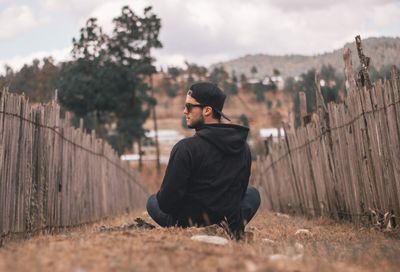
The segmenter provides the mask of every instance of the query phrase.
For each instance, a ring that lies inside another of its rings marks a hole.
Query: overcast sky
[[[275,55],[290,54],[314,54],[327,52],[340,48],[347,42],[353,41],[355,35],[360,34],[362,38],[383,36],[400,37],[400,0],[246,0],[98,0],[0,0],[0,72],[5,63],[17,68],[33,59],[51,55],[58,61],[69,58],[73,37],[78,37],[79,31],[89,17],[96,17],[107,32],[112,30],[112,18],[119,15],[122,6],[127,5],[139,13],[146,6],[151,5],[162,20],[161,39],[164,47],[154,52],[157,59],[157,66],[180,65],[186,60],[204,65],[239,57],[248,54],[262,53]]]

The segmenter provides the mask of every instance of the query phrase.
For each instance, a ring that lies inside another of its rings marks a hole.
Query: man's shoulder
[[[175,144],[174,148],[190,148],[194,147],[201,141],[200,137],[198,137],[195,133],[195,135],[188,137],[182,139]]]

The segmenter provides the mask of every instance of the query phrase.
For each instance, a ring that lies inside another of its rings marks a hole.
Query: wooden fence
[[[393,68],[392,79],[376,82],[371,86],[357,87],[353,84],[347,84],[348,94],[343,103],[322,105],[318,80],[317,95],[317,108],[319,112],[314,121],[292,132],[287,131],[286,139],[272,146],[268,143],[266,150],[268,154],[259,158],[255,175],[256,183],[262,194],[264,207],[277,211],[318,216],[325,215],[338,219],[346,219],[357,222],[366,217],[370,208],[386,211],[392,210],[396,216],[400,215],[400,84],[398,75]]]
[[[97,220],[112,215],[143,206],[146,200],[147,192],[127,165],[122,162],[112,148],[102,140],[96,138],[94,134],[85,134],[81,128],[76,129],[70,125],[71,114],[67,113],[64,119],[60,118],[60,106],[54,101],[46,105],[33,107],[24,96],[15,95],[3,90],[0,94],[0,233],[2,238],[15,234],[22,234],[62,227],[73,226]]]

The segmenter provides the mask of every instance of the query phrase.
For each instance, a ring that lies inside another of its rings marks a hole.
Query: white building
[[[170,129],[160,129],[157,134],[158,138],[158,142],[161,144],[174,144],[185,137],[185,136],[179,133],[178,131]],[[147,137],[155,141],[155,135],[156,135],[154,130],[151,130],[145,133],[146,138]]]
[[[279,128],[261,128],[259,132],[259,134],[262,139],[266,139],[272,136],[273,142],[278,142],[280,138],[284,138],[285,136],[285,132],[283,128],[277,129]]]
[[[166,164],[169,159],[169,155],[172,148],[177,142],[186,137],[176,130],[168,129],[160,129],[157,134],[158,138],[159,148],[160,146],[160,162]],[[156,161],[155,147],[154,142],[155,144],[155,133],[154,129],[149,131],[144,134],[148,138],[144,142],[142,146],[142,150],[144,153],[142,157],[142,161]],[[133,161],[139,161],[139,154],[126,154],[120,157],[122,160]]]

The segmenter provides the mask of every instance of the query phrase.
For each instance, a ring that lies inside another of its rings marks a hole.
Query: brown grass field
[[[73,229],[61,234],[53,235],[39,235],[28,240],[8,242],[0,250],[0,271],[70,271],[74,272],[97,271],[399,271],[400,259],[400,244],[398,232],[384,233],[369,227],[356,226],[352,224],[339,223],[323,218],[309,220],[302,217],[285,217],[266,211],[260,211],[246,229],[247,233],[245,241],[231,241],[225,246],[207,244],[191,240],[191,236],[197,234],[210,234],[225,235],[222,229],[216,227],[183,229],[175,228],[163,229],[158,227],[152,230],[140,229],[120,230],[108,232],[100,232],[100,226],[119,226],[132,222],[138,216],[150,220],[142,210],[115,218]],[[295,235],[297,229],[308,229],[312,235]]]

